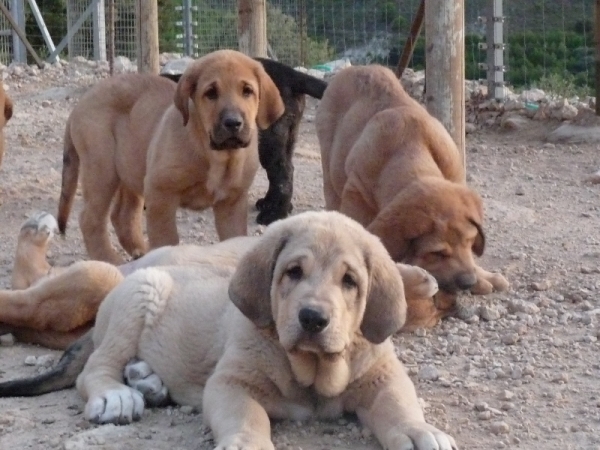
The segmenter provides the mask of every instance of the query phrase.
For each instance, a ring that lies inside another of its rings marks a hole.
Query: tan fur
[[[166,265],[216,267],[229,273],[235,269],[243,255],[257,243],[258,237],[236,237],[213,245],[203,246],[187,245],[167,246],[156,249],[138,259],[117,267],[98,261],[79,262],[67,267],[51,267],[46,258],[49,237],[46,228],[40,226],[40,222],[46,215],[41,213],[25,222],[19,235],[13,273],[13,290],[0,290],[0,329],[4,332],[13,332],[18,340],[60,349],[64,349],[93,325],[99,305],[108,292],[126,276],[139,269]],[[403,329],[409,331],[422,325],[422,310],[428,299],[437,289],[437,284],[431,275],[417,267],[398,263],[397,268],[403,278],[409,318]]]
[[[11,118],[13,114],[13,103],[10,97],[6,93],[1,82],[0,85],[0,110],[4,112],[0,116],[0,167],[3,159],[5,139],[4,138],[4,128],[6,124]]]
[[[208,54],[188,66],[178,85],[162,77],[134,74],[120,76],[101,82],[82,99],[69,117],[65,138],[65,158],[63,170],[63,184],[58,220],[63,233],[77,184],[77,170],[81,163],[84,206],[80,218],[80,225],[88,253],[92,258],[118,264],[123,260],[111,246],[107,225],[107,216],[112,202],[111,220],[122,247],[132,256],[139,257],[149,250],[143,236],[141,225],[144,203],[146,212],[149,248],[178,243],[175,211],[180,207],[198,210],[213,207],[218,235],[221,240],[234,236],[245,235],[247,231],[247,193],[258,167],[257,126],[266,127],[279,118],[285,109],[276,87],[259,63],[239,52],[224,50]],[[241,119],[241,127],[235,134],[229,134],[223,126],[228,117]]]
[[[142,417],[143,398],[140,392],[123,385],[123,366],[135,356],[148,363],[167,388],[176,403],[202,407],[204,419],[212,429],[217,449],[237,448],[271,450],[270,419],[336,418],[345,412],[353,412],[370,428],[385,449],[417,448],[449,450],[456,446],[452,438],[425,422],[413,385],[395,354],[390,336],[404,323],[406,310],[402,282],[396,267],[379,241],[358,224],[335,212],[307,213],[273,223],[242,259],[232,276],[223,271],[229,267],[210,266],[153,268],[136,271],[110,293],[100,307],[93,336],[95,348],[77,382],[78,390],[86,400],[85,417],[96,423],[127,423]],[[299,318],[304,308],[316,309],[330,318],[327,326],[319,332],[307,332]]]
[[[508,283],[500,274],[490,274],[477,266],[473,255],[482,256],[485,240],[482,227],[483,209],[480,197],[466,185],[464,171],[457,147],[443,126],[405,92],[392,72],[381,66],[373,65],[365,67],[351,67],[338,73],[329,84],[317,111],[315,123],[321,148],[326,208],[339,211],[357,220],[381,239],[394,260],[420,266],[435,276],[442,290],[451,295],[462,289],[471,289],[475,294],[508,289]],[[428,307],[435,312],[435,306],[431,298]]]

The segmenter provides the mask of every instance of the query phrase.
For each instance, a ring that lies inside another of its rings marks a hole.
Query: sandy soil
[[[600,186],[587,185],[580,180],[600,167],[599,145],[568,146],[544,143],[543,137],[558,124],[538,123],[518,132],[479,131],[467,137],[469,183],[485,197],[487,248],[482,263],[486,268],[502,271],[513,284],[509,293],[463,299],[462,317],[446,321],[433,330],[395,336],[399,357],[404,361],[416,385],[429,421],[452,434],[462,449],[545,449],[600,450],[600,301],[597,294],[600,287]],[[30,69],[6,77],[4,81],[15,102],[15,115],[6,128],[7,151],[0,175],[0,286],[8,289],[18,227],[34,211],[45,210],[55,214],[59,195],[63,128],[70,109],[87,87],[105,73],[92,63],[74,63],[36,73]],[[201,414],[183,407],[147,410],[141,422],[128,426],[91,426],[82,417],[83,402],[73,389],[34,398],[0,399],[0,449],[149,449],[164,450],[213,448],[211,433],[202,425]],[[279,423],[274,425],[274,440],[278,449],[378,449],[378,443],[351,416],[331,423]],[[313,121],[316,102],[309,102],[296,155],[295,212],[323,208],[321,170]],[[20,344],[0,347],[0,380],[37,373],[44,367],[24,365],[27,355],[58,357],[59,352]],[[57,238],[51,246],[50,259],[57,264],[67,264],[85,257],[76,218],[81,204],[79,196],[66,239]],[[200,214],[181,211],[178,219],[183,243],[212,242],[216,240],[211,212]],[[252,203],[266,191],[266,178],[261,170],[252,190]],[[251,210],[252,233],[260,228],[254,224],[256,212]]]

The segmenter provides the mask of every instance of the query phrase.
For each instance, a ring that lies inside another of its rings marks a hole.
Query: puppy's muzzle
[[[453,278],[451,282],[445,281],[438,282],[440,289],[450,294],[454,294],[458,291],[465,290],[463,291],[470,290],[477,282],[477,275],[472,272],[464,272],[458,274]]]
[[[303,330],[309,333],[316,334],[320,333],[328,327],[330,320],[323,312],[312,308],[303,308],[299,311],[298,318]]]
[[[214,150],[232,150],[240,148],[244,148],[248,146],[250,142],[250,130],[243,116],[239,111],[231,110],[225,110],[220,116],[219,121],[213,128],[210,139],[211,141],[211,148]]]

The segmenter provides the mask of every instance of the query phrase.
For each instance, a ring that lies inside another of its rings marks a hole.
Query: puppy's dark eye
[[[444,250],[439,250],[441,251],[437,251],[430,253],[434,256],[441,259],[449,257],[449,254]]]
[[[353,289],[357,288],[357,283],[353,276],[347,273],[342,277],[342,282],[343,286],[347,289]]]
[[[295,280],[299,280],[301,279],[303,275],[303,271],[301,267],[299,266],[293,266],[285,271],[285,273],[290,279]]]
[[[251,86],[247,85],[243,87],[242,93],[244,97],[249,97],[253,95],[254,94],[254,90]]]
[[[205,97],[210,100],[216,100],[218,97],[218,90],[214,87],[212,87],[205,91]]]

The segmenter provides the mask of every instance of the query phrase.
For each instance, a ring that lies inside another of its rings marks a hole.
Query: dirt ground
[[[508,293],[462,299],[461,318],[449,319],[433,330],[395,336],[397,350],[415,382],[428,421],[454,435],[461,449],[495,449],[600,450],[600,266],[600,187],[584,184],[581,179],[600,168],[599,145],[557,145],[545,143],[543,138],[557,123],[536,123],[527,130],[508,132],[481,130],[467,137],[469,183],[485,198],[487,247],[482,266],[503,272],[513,285]],[[31,213],[42,209],[56,214],[62,163],[62,136],[66,118],[82,92],[104,72],[91,63],[74,63],[37,73],[30,69],[6,76],[4,82],[15,102],[15,115],[6,128],[6,154],[0,174],[0,286],[8,289],[18,227]],[[0,449],[99,449],[106,450],[147,449],[165,450],[213,448],[211,433],[202,425],[201,414],[183,407],[147,410],[140,422],[127,426],[92,426],[82,418],[83,401],[73,389],[34,398],[0,399]],[[278,449],[378,449],[375,439],[350,416],[332,423],[275,423],[274,440]],[[309,102],[296,154],[295,212],[323,208],[320,161],[313,121],[316,103]],[[38,373],[43,367],[24,364],[28,355],[57,357],[59,352],[18,344],[0,347],[0,380]],[[51,247],[51,260],[57,264],[67,264],[85,257],[76,218],[81,204],[79,196],[65,239],[56,238]],[[183,243],[203,243],[216,241],[211,212],[200,214],[181,211],[178,223]],[[266,191],[266,177],[261,169],[252,191],[252,203]],[[251,232],[259,230],[255,222],[256,212],[251,209]]]

